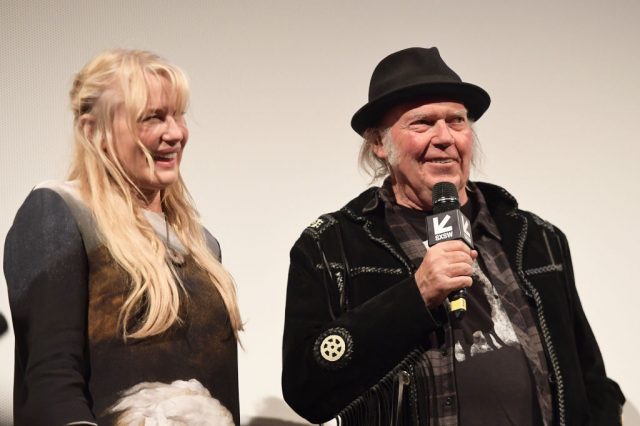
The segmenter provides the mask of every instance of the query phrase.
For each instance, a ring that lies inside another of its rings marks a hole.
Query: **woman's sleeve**
[[[80,232],[68,207],[60,195],[49,189],[35,189],[27,198],[19,210],[5,241],[4,266],[15,335],[14,421],[16,425],[35,425],[94,424],[95,420],[90,408],[91,404],[86,379],[88,372],[87,346],[88,262]]]

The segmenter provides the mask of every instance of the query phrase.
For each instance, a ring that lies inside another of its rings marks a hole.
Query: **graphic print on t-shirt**
[[[458,362],[463,362],[469,357],[499,349],[505,346],[515,346],[519,345],[518,339],[501,300],[494,287],[482,271],[477,261],[473,265],[474,284],[469,290],[468,297],[474,301],[468,305],[472,312],[468,312],[464,319],[459,323],[463,333],[456,333],[455,350],[455,357]]]

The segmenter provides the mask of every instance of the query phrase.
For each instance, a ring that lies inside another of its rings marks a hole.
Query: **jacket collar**
[[[520,213],[516,199],[506,190],[499,186],[482,182],[472,183],[479,189],[485,200],[486,207],[497,229],[497,233],[501,238],[502,244],[509,258],[510,262],[519,272],[522,268],[523,254],[521,249],[527,236],[527,219]],[[398,246],[385,222],[385,206],[380,194],[379,187],[370,187],[348,203],[342,210],[348,213],[347,216],[367,229],[371,233],[370,238],[381,241],[386,241],[385,245]]]
[[[407,259],[388,226],[385,220],[385,205],[380,196],[378,187],[372,187],[367,189],[340,210],[348,218],[363,228],[369,239],[388,250],[404,267],[407,273],[410,273],[413,269],[411,261]]]
[[[528,237],[529,227],[528,219],[522,211],[518,209],[518,204],[516,200],[508,191],[501,187],[492,184],[477,182],[476,184],[485,198],[487,207],[502,237],[502,245],[511,265],[520,281],[524,280],[523,270],[526,241]],[[525,289],[525,295],[530,293]]]
[[[377,215],[384,216],[384,201],[380,198],[379,189],[381,188],[373,186],[363,192],[344,206],[343,209],[347,209],[358,215],[366,216]]]
[[[382,199],[380,192],[381,188],[377,188],[377,189],[372,195],[368,201],[362,208],[361,212],[364,214],[375,212],[378,208],[383,210],[384,202]]]
[[[475,182],[474,185],[478,187],[482,193],[486,201],[486,203],[492,215],[498,212],[502,212],[504,214],[510,211],[514,211],[518,209],[518,203],[514,196],[509,193],[506,189],[496,185],[484,182]]]
[[[486,200],[482,192],[474,182],[468,182],[467,187],[467,192],[469,197],[469,201],[475,210],[475,216],[473,219],[472,227],[475,236],[482,234],[487,235],[501,242],[502,238],[495,222],[487,205]]]
[[[470,189],[477,202],[485,205],[491,217],[498,217],[502,218],[504,215],[516,213],[518,207],[517,200],[505,189],[499,186],[493,184],[482,182],[469,182]],[[371,187],[366,190],[344,207],[360,215],[366,216],[373,215],[384,215],[384,202],[380,187]],[[492,223],[493,226],[486,224],[487,231],[500,239],[500,234],[499,227]],[[388,184],[386,179],[383,185]]]

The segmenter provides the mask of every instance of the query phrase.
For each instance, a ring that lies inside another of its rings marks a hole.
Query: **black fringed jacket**
[[[420,383],[426,377],[416,377],[412,365],[418,358],[427,336],[440,326],[423,303],[414,278],[414,267],[402,252],[386,223],[382,203],[374,210],[365,209],[377,195],[378,188],[370,188],[337,212],[320,217],[305,230],[292,249],[287,296],[283,346],[283,367],[282,382],[284,398],[293,409],[311,422],[320,423],[340,415],[344,424],[370,424],[371,419],[388,424],[391,417],[400,419],[401,424],[430,424],[430,419],[422,418],[417,403],[429,399]],[[549,366],[554,408],[554,425],[619,425],[624,398],[617,384],[607,377],[599,348],[584,313],[576,290],[567,239],[560,230],[530,213],[518,209],[516,200],[504,189],[490,184],[477,183],[502,236],[503,247],[535,315]]]

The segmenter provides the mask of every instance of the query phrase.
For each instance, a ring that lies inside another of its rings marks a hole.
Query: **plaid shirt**
[[[512,270],[501,244],[501,238],[496,225],[489,212],[482,194],[470,181],[468,186],[470,199],[475,203],[477,214],[472,224],[475,247],[487,268],[486,275],[475,261],[473,279],[475,283],[479,281],[490,282],[494,287],[511,322],[532,374],[544,426],[552,424],[552,403],[551,392],[548,381],[548,369],[543,346],[537,329],[532,310],[527,302]],[[428,348],[423,355],[423,362],[430,367],[424,369],[425,381],[429,396],[428,409],[429,424],[435,424],[445,426],[454,426],[459,424],[454,367],[454,356],[452,330],[449,322],[444,320],[442,329],[444,333],[433,332],[429,340]],[[380,198],[384,203],[387,223],[404,252],[417,268],[421,263],[427,250],[423,242],[411,225],[405,220],[397,203],[388,178],[378,192]],[[438,315],[446,316],[441,310]]]

